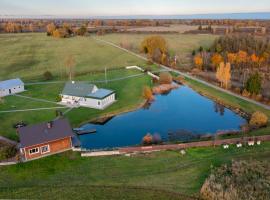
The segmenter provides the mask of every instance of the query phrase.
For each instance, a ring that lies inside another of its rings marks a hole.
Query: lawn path
[[[22,95],[16,94],[12,95],[14,96],[27,99],[35,101],[37,101],[46,103],[50,103],[60,105],[56,102],[43,99],[35,98]]]
[[[63,107],[63,106],[61,107],[53,107],[41,108],[27,109],[14,110],[4,111],[0,111],[0,113],[11,113],[22,112],[35,111],[48,110],[59,109],[63,109],[67,107]]]
[[[262,107],[265,109],[270,110],[270,106],[266,105],[256,101],[242,96],[234,93],[232,92],[219,87],[203,80],[197,78],[186,73],[178,71],[179,70],[172,69],[166,66],[155,63],[156,64],[169,71],[171,71],[178,74],[190,79],[194,80],[198,82],[208,86],[225,93],[241,99],[254,104],[258,106]],[[110,45],[116,48],[120,49],[137,57],[147,61],[148,60],[147,58],[143,56],[126,49],[123,48],[111,42],[106,41],[101,39],[94,38],[94,40]]]

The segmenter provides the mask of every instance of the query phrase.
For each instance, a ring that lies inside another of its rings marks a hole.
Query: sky
[[[0,0],[0,15],[45,15],[68,16],[113,16],[136,15],[176,15],[199,14],[222,13],[231,13],[254,12],[270,12],[270,0]]]

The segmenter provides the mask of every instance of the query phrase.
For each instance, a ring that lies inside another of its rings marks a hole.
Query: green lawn
[[[76,61],[76,65],[75,69],[76,73],[82,73],[96,71],[103,71],[104,67],[111,68],[117,68],[132,65],[144,65],[145,61],[113,47],[96,42],[92,37],[76,37],[65,39],[56,39],[51,37],[47,37],[45,33],[29,33],[25,34],[0,34],[0,46],[1,50],[0,59],[0,80],[10,78],[20,77],[25,80],[40,79],[43,73],[47,70],[51,71],[55,75],[62,77],[66,75],[67,71],[64,65],[66,57],[70,55],[74,56]]]
[[[117,102],[104,110],[99,110],[87,108],[75,108],[65,115],[69,120],[73,126],[77,126],[101,116],[115,114],[137,108],[144,100],[142,96],[143,87],[146,85],[151,85],[151,78],[143,73],[136,70],[128,70],[123,69],[117,70],[108,71],[107,76],[108,80],[127,77],[134,75],[139,75],[139,76],[123,79],[124,80],[112,81],[107,83],[96,83],[97,86],[114,90],[117,95]],[[13,127],[13,124],[22,121],[32,124],[52,120],[56,117],[55,110],[52,110],[9,113],[1,113],[0,118],[0,135],[8,137],[12,139],[17,139],[16,131]],[[27,91],[20,95],[56,102],[58,96],[62,90],[65,83],[59,82],[61,83],[44,84],[32,85],[26,86]],[[57,107],[62,105],[50,103],[45,103],[14,96],[9,96],[4,98],[4,102],[0,104],[0,110],[11,110],[26,109],[50,107]],[[76,80],[95,82],[96,81],[104,80],[104,73],[96,73],[92,74],[87,74],[76,77]],[[65,111],[67,108],[61,110]]]
[[[179,56],[178,57],[179,63],[179,67],[183,67],[190,68],[191,66],[191,54],[193,50],[197,49],[201,46],[206,47],[204,48],[209,48],[214,40],[215,40],[216,36],[212,35],[208,35],[204,34],[205,35],[193,34],[158,34],[165,38],[168,44],[168,47],[171,54]],[[107,34],[105,35],[97,38],[105,39],[103,40],[109,41],[117,45],[119,45],[122,43],[127,44],[132,48],[131,50],[137,52],[135,53],[139,53],[140,45],[141,43],[145,37],[149,36],[149,34]]]
[[[129,157],[123,156],[109,157],[81,158],[78,153],[69,152],[22,164],[6,167],[0,167],[0,198],[19,198],[64,199],[72,196],[76,199],[163,199],[185,199],[184,195],[193,196],[197,196],[201,186],[213,167],[217,167],[232,160],[247,159],[270,160],[270,143],[263,143],[261,146],[237,148],[235,147],[225,150],[219,147],[215,148],[196,148],[188,149],[186,156],[181,156],[179,152],[175,151],[166,151]]]

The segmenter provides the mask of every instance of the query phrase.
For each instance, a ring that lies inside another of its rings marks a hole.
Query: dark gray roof
[[[18,78],[16,79],[7,80],[3,81],[0,81],[0,89],[9,89],[13,87],[18,86],[24,85],[24,83],[20,80],[22,79],[18,79]]]
[[[67,82],[62,92],[62,95],[68,95],[73,96],[84,97],[93,92],[95,85],[91,84],[89,84],[82,82]]]
[[[70,125],[67,119],[59,119],[52,122],[52,127],[48,128],[47,122],[45,123],[38,124],[24,127],[18,129],[18,131],[20,139],[20,144],[22,148],[31,146],[44,143],[61,139],[74,136],[74,134]]]
[[[95,86],[97,88],[95,85],[86,83],[84,82],[67,82],[62,92],[62,95],[67,95],[81,97],[86,97],[84,98],[90,97],[88,98],[102,99],[108,96],[113,93],[115,92],[110,90],[104,89],[96,89],[98,90],[94,91]]]
[[[102,99],[108,96],[109,96],[109,95],[114,93],[115,92],[110,90],[104,89],[98,89],[95,93],[89,94],[88,97],[99,99]]]

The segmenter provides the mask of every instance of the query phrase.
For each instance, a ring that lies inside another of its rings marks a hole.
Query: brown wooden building
[[[67,119],[59,119],[51,122],[38,124],[19,128],[18,131],[20,139],[20,151],[22,156],[24,160],[29,160],[38,158],[53,154],[59,153],[68,150],[72,149],[72,139],[74,136],[72,129]]]

